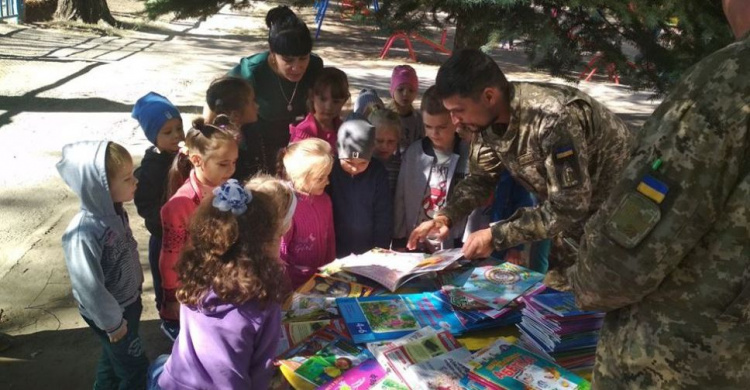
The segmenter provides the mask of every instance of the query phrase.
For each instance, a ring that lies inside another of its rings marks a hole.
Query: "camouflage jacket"
[[[577,263],[566,273],[581,308],[607,311],[598,346],[593,386],[600,389],[747,389],[750,378],[750,37],[714,53],[700,62],[688,72],[646,123],[633,158],[602,208],[586,225]]]
[[[603,105],[577,89],[562,85],[514,82],[510,86],[510,106],[511,118],[508,127],[495,125],[476,135],[471,147],[469,176],[456,187],[451,201],[441,213],[453,220],[458,220],[486,201],[491,194],[503,169],[507,169],[514,178],[542,201],[538,207],[520,209],[506,221],[492,227],[494,249],[503,250],[525,242],[532,242],[551,237],[565,231],[566,236],[577,238],[582,234],[583,223],[605,199],[625,164],[634,144],[634,137],[625,124]]]

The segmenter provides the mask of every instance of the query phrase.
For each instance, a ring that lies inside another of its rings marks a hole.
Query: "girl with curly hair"
[[[244,189],[234,178],[223,184],[203,199],[192,219],[189,229],[189,240],[177,266],[181,286],[177,291],[177,297],[181,304],[180,316],[181,330],[170,354],[159,357],[151,367],[149,381],[151,389],[213,388],[218,389],[263,389],[268,387],[273,371],[272,361],[277,347],[281,325],[280,303],[287,297],[288,285],[279,282],[284,271],[278,258],[280,238],[290,226],[297,200],[288,186],[269,176],[253,178]]]

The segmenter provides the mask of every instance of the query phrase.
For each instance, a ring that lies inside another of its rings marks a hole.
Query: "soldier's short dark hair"
[[[450,113],[443,104],[442,100],[438,97],[435,84],[426,90],[423,95],[420,108],[422,113],[426,113],[430,115],[436,115]]]
[[[507,98],[508,94],[508,82],[505,76],[493,59],[488,55],[476,49],[461,49],[453,54],[439,69],[436,79],[437,98],[444,99],[457,95],[464,98],[468,97],[474,99],[478,98],[481,92],[488,87],[497,87]]]

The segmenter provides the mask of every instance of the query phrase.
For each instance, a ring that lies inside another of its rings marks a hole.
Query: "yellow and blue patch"
[[[669,187],[663,182],[650,175],[645,175],[640,182],[637,187],[637,191],[652,200],[658,204],[661,204],[669,191]]]
[[[568,147],[564,147],[556,149],[555,154],[556,159],[561,159],[574,155],[574,148],[571,146],[566,146]]]

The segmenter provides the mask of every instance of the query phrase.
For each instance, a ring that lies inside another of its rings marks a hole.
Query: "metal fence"
[[[21,13],[23,5],[23,0],[0,0],[0,20],[8,19],[13,18],[17,18]]]

